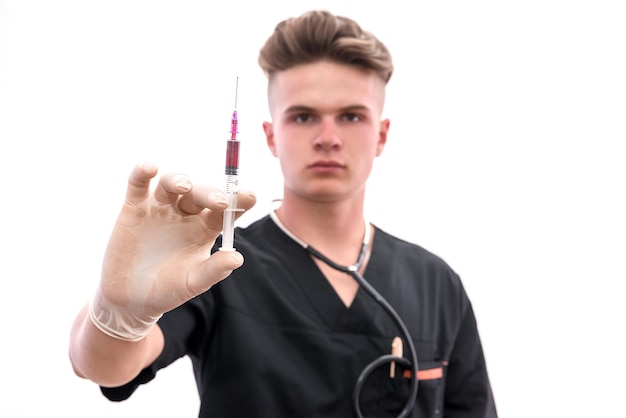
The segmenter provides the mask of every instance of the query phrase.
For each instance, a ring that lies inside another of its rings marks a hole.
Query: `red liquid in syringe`
[[[238,122],[237,117],[237,111],[234,109],[231,121],[231,135],[230,140],[227,141],[226,159],[225,166],[225,175],[237,175],[239,166],[239,141],[237,138],[237,132],[238,134],[237,126]]]

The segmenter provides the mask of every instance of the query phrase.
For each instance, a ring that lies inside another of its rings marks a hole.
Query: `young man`
[[[365,189],[374,159],[381,154],[387,140],[389,120],[381,120],[386,86],[394,68],[386,46],[349,19],[315,11],[281,22],[260,52],[259,62],[268,77],[268,99],[272,121],[263,124],[269,150],[279,159],[284,177],[284,196],[276,212],[236,231],[234,252],[220,251],[220,234],[226,198],[217,188],[197,186],[182,174],[163,174],[153,191],[150,185],[158,170],[152,165],[138,165],[130,176],[126,200],[107,246],[100,286],[92,302],[78,316],[71,332],[70,355],[76,374],[98,383],[109,400],[127,399],[139,385],[154,379],[156,372],[186,354],[192,361],[201,400],[200,417],[290,417],[405,416],[496,417],[495,407],[472,308],[458,276],[442,260],[418,246],[396,238],[363,220]],[[403,337],[406,353],[412,341],[418,360],[387,362],[361,374],[376,358],[389,353],[395,337]],[[411,336],[410,340],[377,298],[365,290],[369,283],[394,308]],[[239,208],[250,209],[256,203],[253,193],[239,192]],[[415,407],[411,401],[416,375],[418,380]],[[351,268],[335,269],[333,263]]]

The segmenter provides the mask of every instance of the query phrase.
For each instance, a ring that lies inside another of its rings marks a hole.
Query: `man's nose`
[[[320,130],[317,135],[314,141],[314,145],[316,149],[321,150],[325,150],[338,149],[341,145],[341,141],[338,132],[337,126],[335,121],[330,119],[323,119],[320,126]]]

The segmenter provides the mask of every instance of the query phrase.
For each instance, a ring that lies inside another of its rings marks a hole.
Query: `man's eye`
[[[294,121],[298,123],[304,123],[308,122],[312,119],[311,115],[307,114],[299,114],[294,117]]]
[[[357,122],[361,120],[361,118],[358,114],[354,113],[347,113],[343,116],[344,120],[351,122]]]

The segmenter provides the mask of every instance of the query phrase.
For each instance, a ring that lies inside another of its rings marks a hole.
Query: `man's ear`
[[[385,145],[387,141],[387,135],[389,130],[390,124],[390,119],[386,119],[381,121],[379,133],[379,137],[377,145],[376,156],[380,156],[381,155]]]
[[[270,122],[263,122],[263,128],[266,138],[266,143],[272,154],[275,158],[277,155],[274,141],[273,124]]]

